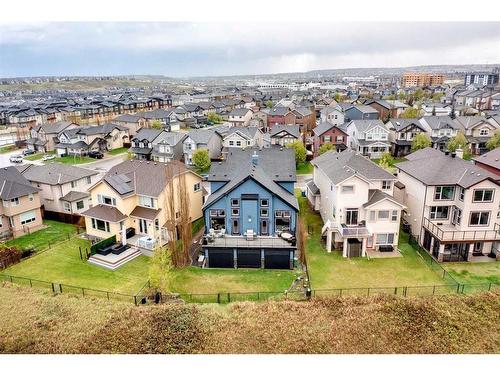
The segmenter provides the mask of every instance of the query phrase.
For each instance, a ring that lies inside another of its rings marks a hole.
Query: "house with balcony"
[[[30,164],[22,167],[21,173],[33,186],[39,189],[39,194],[41,203],[45,211],[55,212],[65,214],[80,215],[83,211],[88,209],[92,204],[91,197],[88,189],[96,183],[100,177],[97,171],[59,163],[52,163],[44,165],[38,165]]]
[[[395,157],[403,157],[407,155],[411,152],[411,147],[413,140],[418,134],[426,132],[419,119],[399,119],[392,119],[385,124],[389,131],[389,139],[391,143],[391,154]]]
[[[224,162],[212,164],[208,177],[211,192],[202,208],[205,221],[205,234],[202,247],[206,266],[212,268],[261,268],[290,269],[294,267],[294,259],[297,248],[297,221],[298,203],[294,193],[294,184],[296,179],[294,150],[284,148],[250,149],[245,150],[232,148]]]
[[[404,186],[400,199],[407,208],[404,219],[410,224],[412,233],[418,240],[419,244],[440,262],[477,261],[486,261],[498,258],[497,246],[500,239],[500,230],[498,220],[498,215],[500,200],[500,191],[496,175],[487,171],[472,163],[429,147],[415,152],[407,156],[407,161],[396,164],[399,180]]]
[[[14,167],[8,167],[0,169],[0,197],[1,201],[0,212],[0,237],[5,238],[20,236],[42,228],[43,225],[41,212],[40,189],[31,185],[29,181]]]
[[[100,181],[95,184],[89,189],[92,199],[92,206],[81,214],[85,217],[86,231],[91,240],[105,239],[115,236],[117,243],[122,245],[126,248],[123,259],[128,260],[140,254],[151,255],[155,246],[164,244],[173,237],[178,238],[177,228],[173,234],[169,228],[177,227],[176,223],[180,220],[182,207],[179,203],[179,189],[183,189],[187,195],[189,207],[187,214],[191,222],[196,220],[202,216],[203,193],[201,184],[202,178],[192,171],[187,169],[184,164],[180,162],[158,163],[150,161],[132,159],[121,163],[111,168]],[[117,266],[113,262],[116,257],[105,258],[110,254],[93,258],[91,262],[110,268]],[[120,255],[124,248],[120,248],[120,254],[113,255]]]
[[[473,156],[474,155],[480,155],[486,153],[488,150],[486,146],[487,142],[498,128],[491,122],[482,116],[458,116],[453,120],[462,127],[462,131],[467,139],[469,148]]]
[[[432,141],[432,147],[442,151],[446,149],[446,146],[450,138],[457,136],[458,131],[462,129],[462,127],[448,116],[425,116],[420,119],[420,123],[426,131],[430,137]]]
[[[389,141],[389,131],[385,125],[381,120],[354,120],[342,126],[342,129],[348,134],[349,144],[350,148],[371,159],[380,158],[385,152],[389,152],[391,148],[391,145]]]
[[[306,183],[306,195],[313,208],[319,212],[324,222],[322,234],[326,239],[326,249],[329,253],[333,250],[342,251],[343,257],[352,257],[365,256],[370,252],[375,256],[381,252],[391,252],[397,256],[397,248],[401,215],[404,206],[393,197],[394,185],[397,180],[394,176],[354,150],[347,149],[341,152],[329,151],[312,160],[313,169],[313,178]]]

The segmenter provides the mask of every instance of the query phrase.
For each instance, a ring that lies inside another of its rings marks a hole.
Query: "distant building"
[[[474,84],[482,86],[495,85],[499,83],[499,74],[498,70],[493,72],[472,72],[465,75],[464,83],[466,86]]]
[[[442,85],[444,81],[444,77],[442,74],[420,73],[412,72],[408,72],[403,74],[402,81],[402,87],[414,87],[435,86]]]

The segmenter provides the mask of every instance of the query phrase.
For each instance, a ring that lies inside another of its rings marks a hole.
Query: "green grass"
[[[202,217],[196,220],[192,223],[192,235],[194,236],[198,231],[202,229],[205,223],[204,222],[204,218]]]
[[[149,263],[149,257],[141,256],[132,260],[114,271],[108,270],[81,260],[79,251],[79,247],[90,249],[89,241],[79,238],[74,238],[69,241],[59,244],[44,252],[23,261],[3,271],[5,274],[70,285],[134,295],[148,281]]]
[[[107,152],[108,154],[113,156],[116,155],[122,154],[128,152],[128,148],[124,147],[120,148],[119,148],[111,150]]]
[[[49,161],[45,162],[48,163],[59,163],[71,165],[75,165],[88,163],[97,161],[99,159],[95,159],[85,156],[67,156],[63,157],[58,157]]]
[[[307,162],[299,164],[297,167],[296,172],[296,174],[302,175],[303,174],[312,174],[314,169],[312,164],[308,161]]]
[[[47,247],[49,243],[53,244],[66,239],[68,234],[72,235],[76,233],[76,227],[73,225],[45,219],[44,224],[48,226],[48,227],[6,242],[6,245],[15,247],[21,249],[30,247],[34,247],[35,249],[40,250]]]
[[[461,262],[459,263],[443,263],[442,265],[458,283],[500,283],[500,262],[489,262],[483,263]]]
[[[295,271],[287,270],[246,269],[203,269],[196,267],[190,267],[172,271],[173,275],[169,289],[178,293],[185,293],[204,294],[229,292],[233,293],[242,292],[283,292],[290,287],[293,281],[298,275]]]
[[[6,146],[0,147],[0,154],[6,153],[9,152],[16,150],[16,146],[12,145],[8,145],[10,146]]]
[[[50,151],[52,152],[42,153],[37,153],[24,157],[24,159],[31,161],[39,160],[43,158],[43,156],[47,154],[47,155],[51,154],[49,155],[55,154],[55,151]],[[54,160],[56,159],[51,159]]]
[[[323,224],[320,216],[312,211],[308,204],[307,199],[299,196],[299,200],[301,216],[308,227],[313,228],[314,232],[307,237],[307,250],[306,254],[312,288],[317,289],[394,287],[406,286],[442,285],[446,283],[425,264],[423,260],[412,246],[407,243],[408,239],[406,233],[401,233],[399,247],[403,256],[398,258],[373,259],[363,258],[343,258],[341,253],[337,251],[327,252],[322,244],[320,232]]]

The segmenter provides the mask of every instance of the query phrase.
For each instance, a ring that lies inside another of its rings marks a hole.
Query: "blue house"
[[[294,193],[294,184],[296,180],[294,151],[290,149],[232,149],[227,155],[226,160],[212,165],[208,178],[211,193],[204,204],[203,210],[205,221],[205,234],[203,242],[203,249],[208,267],[229,268],[265,268],[288,269],[293,268],[293,261],[297,247],[296,235],[298,203]]]
[[[345,122],[348,122],[352,120],[374,120],[379,119],[379,112],[374,108],[368,105],[352,105],[344,110],[345,116]]]

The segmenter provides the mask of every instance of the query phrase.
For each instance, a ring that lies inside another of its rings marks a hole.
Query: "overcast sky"
[[[305,71],[319,69],[366,67],[392,67],[422,65],[451,64],[500,63],[500,23],[447,23],[275,23],[224,24],[220,23],[56,23],[24,25],[0,25],[0,77],[51,75],[91,75],[158,74],[179,77],[186,76],[255,74]]]

